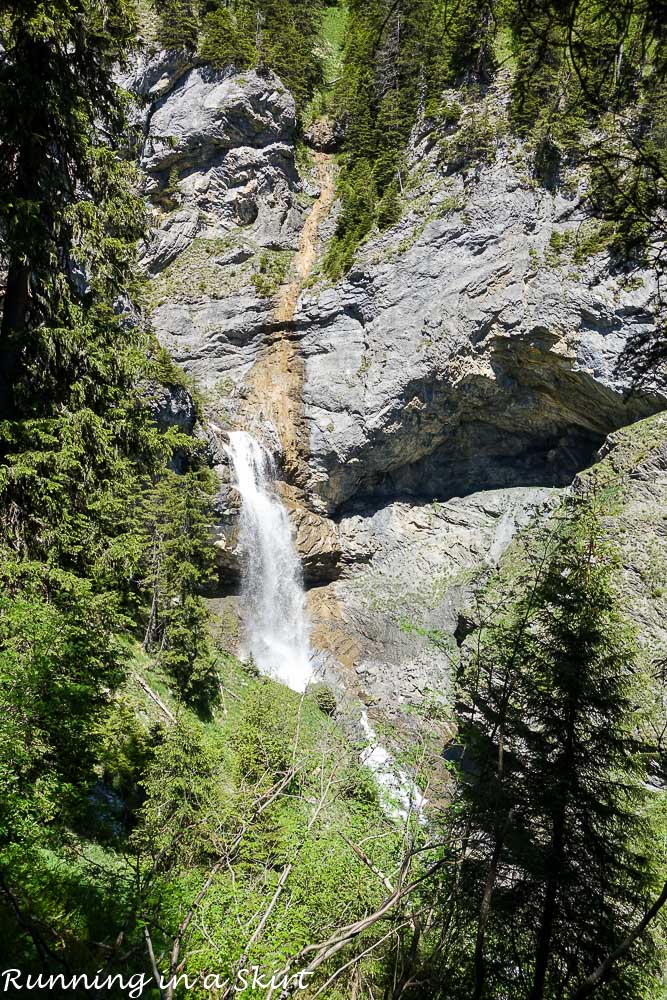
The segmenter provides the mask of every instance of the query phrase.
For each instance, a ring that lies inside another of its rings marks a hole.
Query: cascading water
[[[271,456],[251,434],[240,432],[231,432],[225,450],[232,464],[237,487],[242,499],[239,544],[242,557],[243,587],[248,650],[260,671],[275,678],[297,691],[304,691],[311,676],[311,656],[301,569],[294,545],[290,523],[285,509],[275,490],[275,468]]]
[[[361,761],[373,772],[380,787],[388,794],[383,805],[388,816],[395,820],[404,820],[412,813],[423,820],[425,806],[427,802],[412,779],[402,769],[397,769],[388,752],[379,742],[378,738],[369,721],[367,713],[364,709],[360,719],[361,726],[369,745],[361,752]]]

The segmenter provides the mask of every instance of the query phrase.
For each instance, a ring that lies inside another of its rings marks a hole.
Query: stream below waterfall
[[[284,683],[297,692],[304,691],[312,675],[312,660],[301,567],[295,548],[292,531],[287,512],[275,488],[275,467],[271,454],[251,435],[243,430],[230,433],[224,448],[231,462],[236,486],[241,497],[239,547],[242,563],[243,599],[246,634],[244,654],[252,658],[260,671]]]

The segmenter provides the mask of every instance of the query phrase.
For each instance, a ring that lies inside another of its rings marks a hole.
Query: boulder
[[[318,151],[332,153],[340,149],[343,138],[343,129],[340,123],[327,118],[322,118],[314,121],[306,131],[304,135],[305,142],[312,148]]]

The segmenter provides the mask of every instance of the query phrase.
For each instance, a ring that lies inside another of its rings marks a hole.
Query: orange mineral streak
[[[248,379],[242,417],[245,426],[261,424],[270,421],[276,428],[284,449],[284,469],[287,480],[300,487],[305,483],[307,475],[307,435],[303,416],[302,393],[304,374],[304,365],[297,342],[290,333],[300,294],[317,261],[320,247],[319,229],[328,214],[335,197],[335,182],[332,157],[322,152],[314,152],[314,156],[321,193],[311,209],[300,236],[299,248],[294,258],[288,282],[281,287],[277,293],[274,313],[277,329],[272,338],[262,349]]]

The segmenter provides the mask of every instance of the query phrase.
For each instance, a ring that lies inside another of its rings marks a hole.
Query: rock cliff
[[[631,366],[621,364],[629,345],[656,329],[656,286],[651,272],[627,273],[612,266],[595,222],[585,215],[576,182],[565,195],[535,183],[522,144],[500,137],[489,162],[460,170],[445,162],[429,121],[418,123],[411,143],[402,217],[391,229],[366,240],[348,277],[331,287],[319,272],[318,259],[335,223],[334,158],[323,150],[297,154],[295,104],[277,77],[184,65],[172,55],[141,57],[126,84],[142,96],[142,166],[155,223],[142,255],[151,283],[152,317],[159,339],[196,382],[211,424],[222,430],[239,426],[255,429],[279,458],[310,591],[315,642],[340,682],[386,713],[445,689],[457,618],[475,576],[497,561],[517,530],[538,510],[548,509],[580,470],[589,465],[608,434],[664,408],[661,385],[638,385]],[[226,579],[235,573],[234,497],[222,452],[212,433],[212,452],[221,479],[219,548]],[[503,114],[502,80],[485,98],[496,116]],[[435,627],[447,636],[436,655],[422,633]]]

